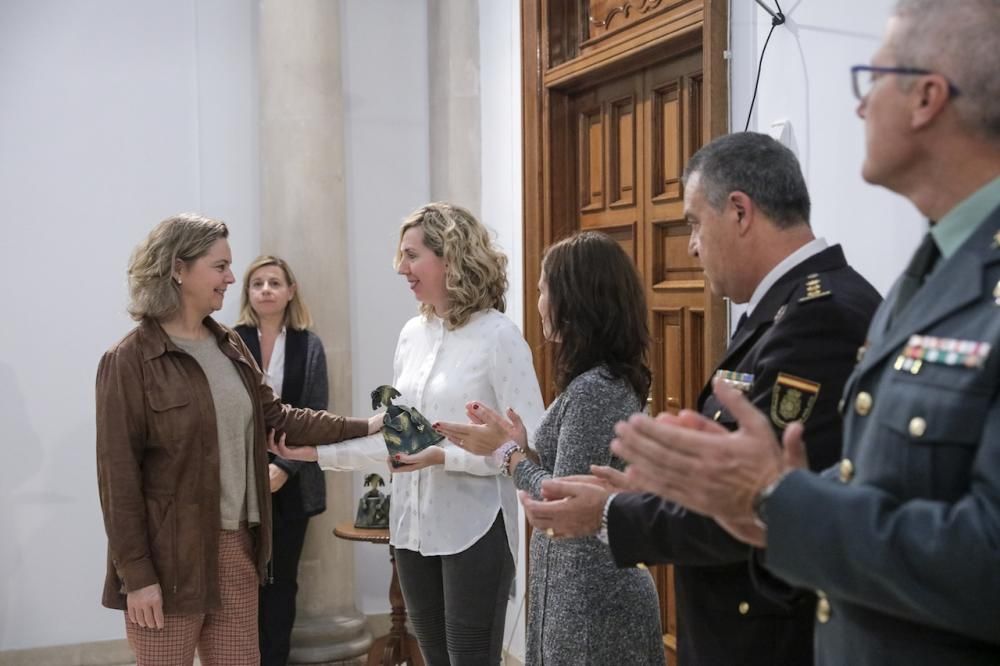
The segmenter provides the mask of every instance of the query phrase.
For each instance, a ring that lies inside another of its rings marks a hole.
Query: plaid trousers
[[[219,577],[222,608],[215,612],[200,614],[165,616],[165,628],[160,630],[141,627],[128,621],[127,612],[125,616],[128,642],[136,657],[136,666],[191,666],[196,650],[203,666],[260,666],[258,638],[258,582],[249,530],[243,526],[239,531],[221,531],[219,548]]]

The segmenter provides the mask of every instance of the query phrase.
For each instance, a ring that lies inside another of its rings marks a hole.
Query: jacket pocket
[[[198,420],[195,410],[197,406],[192,406],[189,391],[175,388],[147,388],[146,395],[150,411],[148,423],[149,431],[149,446],[170,449],[170,442],[183,442],[189,439]]]
[[[989,395],[954,389],[950,387],[926,383],[896,382],[894,400],[886,405],[878,422],[901,447],[906,496],[945,501],[955,501],[968,491],[975,454],[981,439],[990,400]]]

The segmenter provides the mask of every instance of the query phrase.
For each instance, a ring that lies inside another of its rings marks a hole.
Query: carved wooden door
[[[650,362],[654,377],[649,403],[651,414],[694,406],[715,358],[710,351],[712,326],[724,326],[724,311],[715,304],[697,260],[687,255],[689,232],[683,213],[681,174],[688,157],[701,146],[707,133],[703,132],[701,54],[694,52],[630,73],[575,94],[570,102],[574,120],[577,228],[603,231],[616,239],[636,263],[643,280],[648,303],[651,338]],[[676,621],[671,567],[654,567],[652,571],[660,594],[662,624],[669,653],[676,647]]]

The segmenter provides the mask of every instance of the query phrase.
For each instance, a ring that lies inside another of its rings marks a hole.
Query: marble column
[[[294,269],[326,350],[329,373],[331,410],[341,413],[352,412],[349,306],[344,155],[344,120],[340,46],[340,9],[338,3],[325,0],[260,0],[259,43],[261,191],[261,252],[282,255]],[[336,523],[353,518],[352,475],[327,473],[327,511],[311,520],[299,573],[298,610],[290,662],[315,664],[341,660],[366,652],[372,640],[363,617],[354,606],[353,544],[338,539],[331,533]]]
[[[466,207],[477,217],[481,217],[481,142],[479,24],[478,2],[467,0],[428,0],[429,51],[431,199],[447,201]]]

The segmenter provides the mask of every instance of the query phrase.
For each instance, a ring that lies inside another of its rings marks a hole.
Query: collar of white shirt
[[[804,261],[828,248],[826,240],[822,238],[815,238],[790,254],[778,264],[763,278],[754,291],[747,305],[746,311],[747,315],[751,315],[764,296],[780,278]]]

